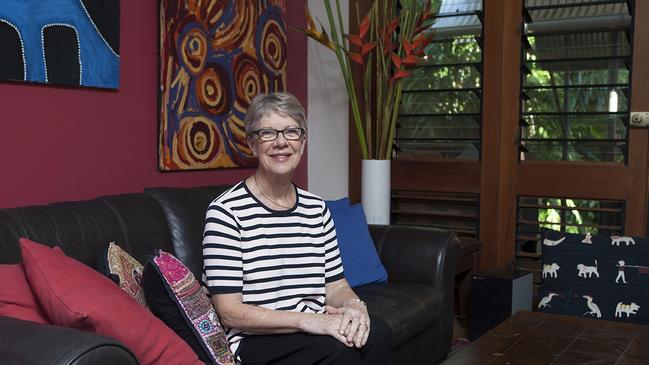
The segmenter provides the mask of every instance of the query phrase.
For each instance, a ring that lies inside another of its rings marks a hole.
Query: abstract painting
[[[117,89],[119,85],[119,0],[2,0],[0,11],[0,80],[19,81],[75,86]]]
[[[285,90],[286,80],[286,28],[284,16],[284,0],[160,0],[159,143],[158,147],[159,167],[161,171],[210,169],[253,166],[256,162],[246,142],[244,119],[246,111],[252,98],[259,93]]]

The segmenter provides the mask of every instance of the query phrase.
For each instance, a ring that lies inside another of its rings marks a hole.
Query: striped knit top
[[[308,312],[315,313],[324,311],[325,301],[325,284],[344,278],[343,269],[338,248],[333,220],[322,199],[306,191],[296,187],[296,205],[289,210],[279,211],[268,208],[251,193],[244,181],[239,183],[214,200],[208,207],[203,242],[204,280],[211,294],[241,293],[244,303],[275,310]],[[235,328],[225,328],[232,352],[237,356],[240,341],[247,334]]]

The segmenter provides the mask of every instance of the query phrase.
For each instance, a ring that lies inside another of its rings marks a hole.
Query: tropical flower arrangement
[[[360,146],[362,159],[388,160],[392,158],[394,137],[402,88],[402,80],[411,74],[408,69],[418,65],[424,55],[424,50],[433,37],[430,29],[432,14],[430,8],[430,0],[374,0],[368,13],[361,19],[357,19],[359,32],[355,34],[345,33],[341,11],[340,0],[336,0],[335,13],[330,0],[324,0],[331,36],[326,32],[321,23],[319,31],[307,8],[307,29],[302,30],[306,35],[335,52],[345,83]],[[362,86],[360,91],[354,81],[354,72],[359,72],[362,79]],[[359,104],[359,100],[364,100],[363,105]]]

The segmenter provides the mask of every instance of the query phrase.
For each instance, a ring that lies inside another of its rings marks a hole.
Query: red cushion
[[[40,307],[28,283],[22,264],[18,264],[8,265],[4,264],[0,266],[0,316],[10,317],[40,323],[50,323]]]
[[[54,324],[94,332],[117,339],[130,348],[142,365],[153,364],[202,364],[189,346],[163,323],[107,278],[85,265],[47,246],[21,238],[21,250],[27,279],[44,311]]]

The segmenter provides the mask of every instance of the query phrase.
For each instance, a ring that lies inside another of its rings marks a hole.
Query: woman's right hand
[[[352,347],[354,346],[353,342],[348,342],[346,336],[340,333],[339,330],[343,318],[343,314],[311,314],[303,320],[303,324],[302,324],[304,332],[317,335],[328,335],[335,338],[347,346]]]

